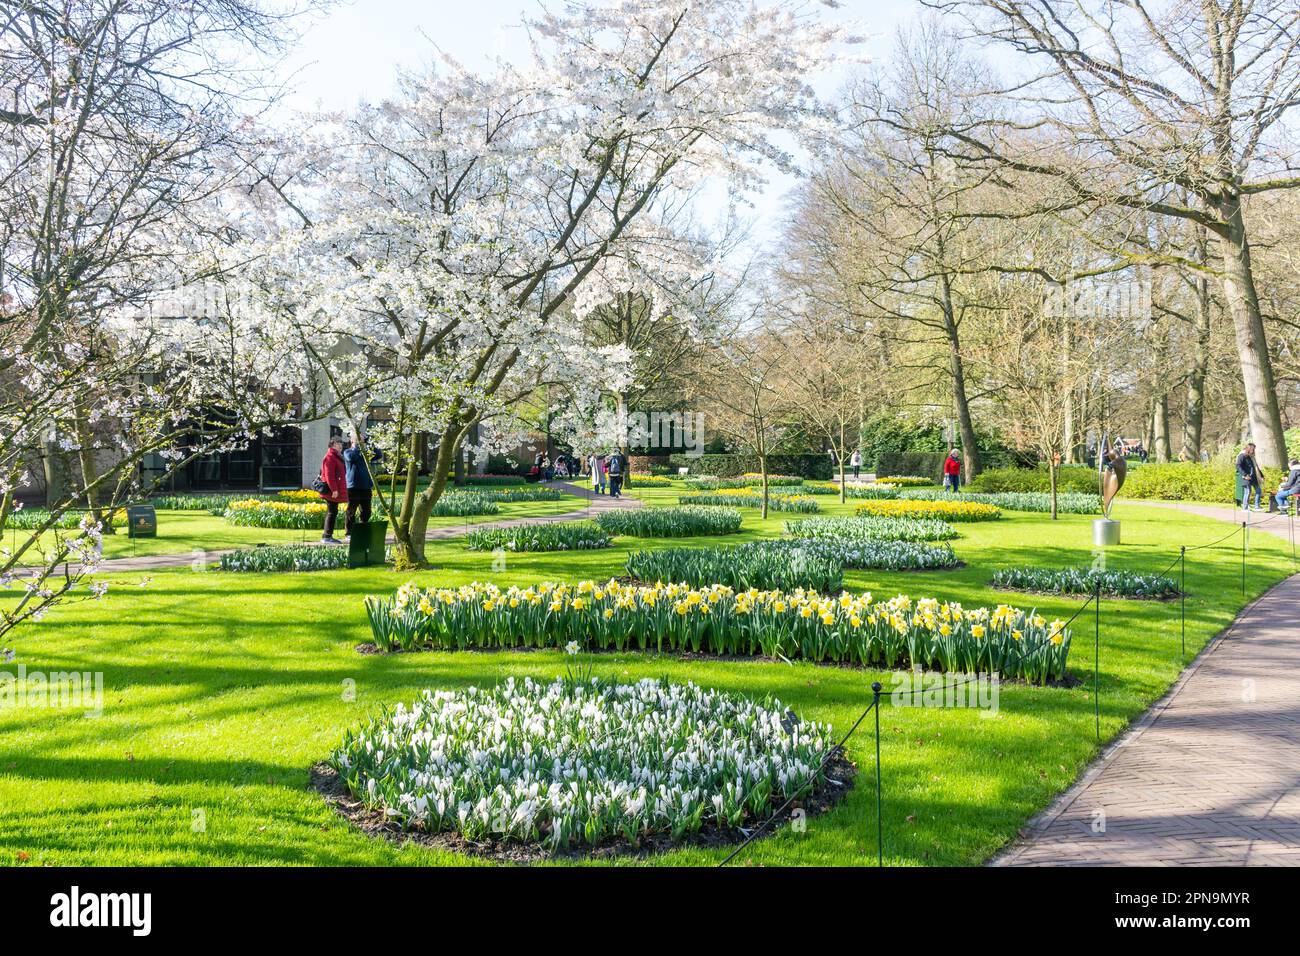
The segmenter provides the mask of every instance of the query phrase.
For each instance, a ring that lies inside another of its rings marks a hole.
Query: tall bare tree
[[[1284,454],[1280,409],[1253,264],[1246,205],[1250,197],[1300,187],[1290,118],[1300,103],[1300,9],[1293,0],[1209,0],[1184,4],[1143,0],[923,0],[932,7],[962,12],[975,35],[1019,52],[1039,71],[1017,81],[1011,91],[1024,110],[993,134],[952,125],[950,131],[963,148],[956,152],[962,161],[1029,174],[1065,187],[1082,205],[1106,203],[1187,220],[1202,226],[1217,239],[1221,292],[1234,326],[1249,423],[1263,465],[1282,465]],[[1180,203],[1166,187],[1184,191],[1196,201]]]

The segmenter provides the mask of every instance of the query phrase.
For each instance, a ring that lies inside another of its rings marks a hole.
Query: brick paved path
[[[1283,581],[1242,612],[1230,629],[1206,648],[1170,692],[1104,753],[1080,781],[1026,828],[1024,837],[991,862],[999,865],[1300,865],[1300,574]],[[1170,505],[1209,517],[1234,519],[1231,509]],[[1282,518],[1256,529],[1289,537],[1288,519]]]
[[[604,511],[640,507],[644,503],[637,499],[622,497],[614,499],[606,495],[594,495],[589,486],[572,485],[562,482],[544,483],[562,490],[569,495],[587,500],[583,509],[552,515],[543,515],[451,526],[444,526],[428,530],[425,537],[429,540],[445,539],[465,534],[469,530],[535,525],[591,518]],[[189,566],[197,560],[206,565],[220,560],[221,555],[248,548],[244,546],[239,549],[232,548],[204,551],[200,557],[189,553],[181,553],[108,559],[101,563],[98,573],[135,572]],[[326,545],[318,541],[307,541],[308,546],[337,547],[339,545]],[[389,535],[387,541],[394,542],[393,536]],[[26,572],[19,570],[17,575],[21,576]]]

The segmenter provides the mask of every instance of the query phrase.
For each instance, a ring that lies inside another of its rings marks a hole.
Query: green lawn
[[[0,863],[55,864],[459,864],[460,856],[369,839],[334,816],[306,786],[308,766],[326,756],[344,729],[386,704],[411,700],[422,687],[485,684],[516,674],[550,678],[565,669],[559,653],[430,653],[361,657],[353,647],[368,638],[362,595],[389,592],[409,577],[380,569],[261,577],[184,569],[154,572],[143,590],[130,575],[105,601],[69,607],[12,635],[18,659],[0,669],[103,671],[106,690],[102,717],[65,710],[0,710]],[[1006,685],[995,717],[961,709],[882,708],[885,861],[905,865],[979,864],[1077,776],[1094,753],[1092,611],[1077,621],[1069,668],[1088,683],[1072,690]],[[997,567],[1028,562],[1052,565],[1091,561],[1091,517],[1007,513],[1001,521],[963,525],[953,545],[968,567],[952,572],[851,573],[847,585],[887,596],[900,592],[980,604],[1036,604],[1047,614],[1066,617],[1082,602],[991,592],[984,584]],[[664,677],[779,698],[805,716],[847,730],[870,699],[869,683],[888,674],[795,663],[701,662],[631,654],[596,656],[598,673],[623,678]],[[1180,671],[1178,604],[1108,601],[1103,604],[1100,669],[1102,738],[1112,737],[1170,685]],[[762,864],[863,864],[875,861],[874,750],[870,718],[849,744],[860,778],[847,801],[799,834],[785,831],[751,845],[741,859]],[[1239,542],[1193,553],[1188,559],[1188,655],[1228,623],[1243,604],[1292,571],[1290,543],[1255,533],[1243,598]],[[413,576],[423,582],[460,583],[477,579],[513,583],[614,576],[629,549],[679,545],[682,541],[621,539],[604,551],[511,556],[504,574],[492,572],[492,554],[469,553],[455,540],[430,545],[435,569]],[[1122,505],[1125,541],[1110,565],[1158,572],[1183,545],[1211,542],[1231,527],[1167,510]],[[655,864],[709,864],[722,852],[689,849],[652,859]],[[736,541],[780,533],[781,518],[760,522],[751,511]],[[187,537],[176,523],[175,551],[213,531],[200,516]],[[650,505],[675,503],[675,489],[639,491]],[[227,530],[224,542],[269,540],[266,532]],[[822,499],[827,512],[852,513],[853,506]]]
[[[255,546],[261,544],[286,544],[319,541],[320,530],[287,530],[232,526],[222,518],[203,511],[158,511],[158,533],[156,537],[132,539],[122,530],[104,537],[104,553],[107,558],[176,554]],[[587,501],[567,494],[563,499],[552,501],[501,503],[499,514],[464,517],[436,517],[429,520],[429,528],[462,526],[506,519],[567,513],[583,508]],[[21,532],[11,531],[5,536],[11,546],[20,539]],[[341,511],[336,528],[336,536],[342,536],[343,516]],[[30,556],[26,563],[34,563],[40,559]],[[48,543],[52,535],[43,536],[43,543]]]

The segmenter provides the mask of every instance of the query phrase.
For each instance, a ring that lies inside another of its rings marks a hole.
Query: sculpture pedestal
[[[1120,521],[1105,519],[1098,519],[1093,521],[1093,538],[1095,547],[1119,546],[1121,540],[1120,531]]]

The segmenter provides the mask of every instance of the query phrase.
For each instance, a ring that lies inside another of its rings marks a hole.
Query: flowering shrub
[[[1166,576],[1142,574],[1128,571],[1084,568],[1061,568],[1019,567],[998,570],[993,576],[990,583],[995,588],[1053,594],[1092,594],[1098,582],[1104,595],[1153,599],[1177,597],[1180,593],[1176,582]]]
[[[221,555],[220,570],[232,572],[289,572],[331,570],[347,567],[348,553],[347,548],[320,546],[291,545],[244,549]]]
[[[1070,634],[1061,621],[1048,622],[1035,613],[1004,606],[966,610],[959,604],[901,596],[877,603],[870,593],[832,597],[809,591],[737,591],[719,584],[695,590],[683,584],[633,586],[585,581],[576,585],[548,583],[504,590],[488,583],[423,590],[408,582],[391,598],[367,597],[365,603],[376,645],[385,650],[431,648],[451,650],[472,647],[560,647],[571,641],[601,649],[705,652],[722,655],[758,655],[894,667],[911,666],[963,672],[993,672],[1040,682],[1063,678]]]
[[[645,537],[683,537],[734,533],[740,530],[742,519],[740,512],[732,508],[695,506],[681,506],[666,508],[646,508],[610,511],[599,514],[595,519],[601,528],[612,534]]]
[[[324,502],[302,504],[254,499],[233,500],[223,511],[226,522],[238,526],[284,529],[323,529],[327,508]]]
[[[610,535],[594,523],[587,521],[573,521],[501,528],[489,528],[472,530],[465,536],[469,549],[477,551],[489,551],[501,548],[507,551],[522,552],[533,552],[598,549],[610,546],[612,540]]]
[[[992,505],[970,501],[926,500],[875,500],[859,505],[855,510],[855,515],[870,517],[907,517],[923,519],[935,519],[956,522],[972,522],[999,519],[1002,511]]]
[[[673,581],[698,587],[717,583],[741,590],[750,588],[791,590],[797,588],[833,593],[841,588],[845,568],[866,569],[909,570],[947,568],[958,564],[951,547],[902,542],[869,540],[857,543],[811,539],[777,539],[752,542],[729,548],[672,548],[634,552],[624,565],[629,575],[641,581]]]
[[[696,493],[679,497],[679,503],[686,505],[715,506],[745,508],[762,508],[762,493],[723,492],[721,493]],[[820,506],[814,497],[801,495],[795,496],[768,493],[769,511],[793,513],[816,513],[820,511]]]
[[[1007,510],[1048,513],[1051,509],[1051,494],[1042,492],[956,493],[939,490],[903,490],[899,496],[907,500],[927,500],[964,501],[982,503]],[[1097,494],[1057,492],[1057,512],[1069,514],[1101,514],[1101,498]]]
[[[492,689],[426,691],[409,707],[399,705],[346,735],[329,760],[354,796],[410,828],[457,831],[468,840],[499,839],[544,842],[556,850],[576,843],[594,846],[620,837],[634,844],[647,834],[668,834],[677,839],[710,823],[731,832],[754,823],[809,783],[833,744],[830,725],[798,722],[788,729],[780,701],[755,702],[736,695],[647,679],[631,684],[557,680],[549,684],[512,678]]]
[[[818,517],[798,520],[787,520],[784,525],[786,535],[797,538],[810,538],[840,542],[859,543],[872,540],[889,540],[915,542],[948,540],[958,537],[958,532],[946,522],[932,519],[851,517]]]

